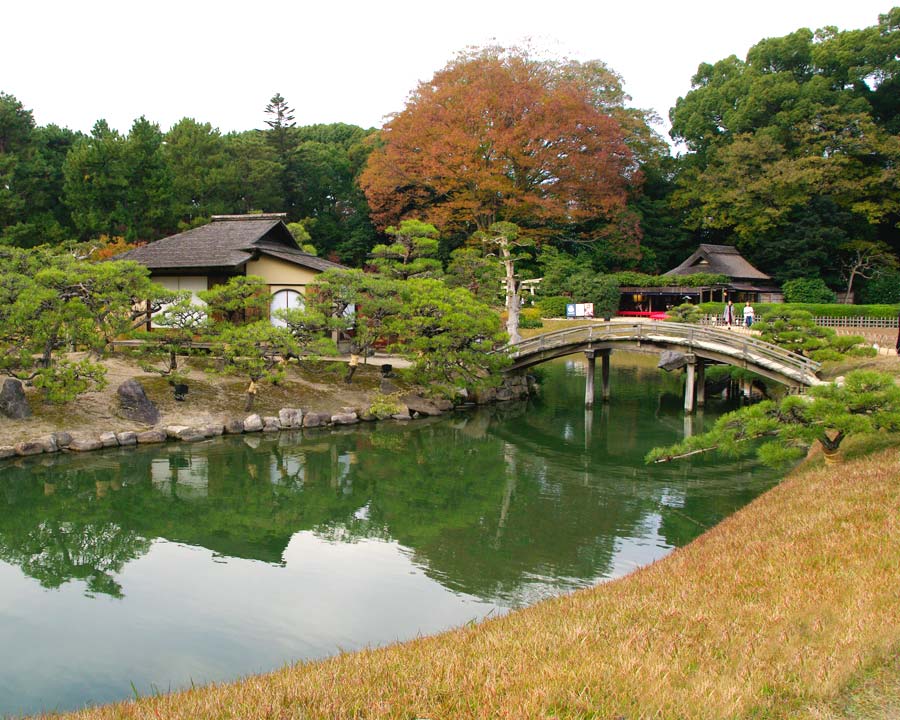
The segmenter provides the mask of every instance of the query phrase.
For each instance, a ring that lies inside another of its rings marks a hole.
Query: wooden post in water
[[[612,351],[608,349],[599,351],[601,356],[601,393],[603,402],[609,402],[610,398],[610,356]]]
[[[705,368],[706,364],[703,359],[698,359],[696,363],[696,380],[697,386],[696,390],[697,396],[696,404],[698,408],[703,408],[705,405]]]
[[[596,354],[594,350],[585,351],[585,356],[587,360],[587,375],[585,393],[585,407],[590,409],[593,405],[594,397],[595,356]]]
[[[696,358],[693,354],[687,356],[685,389],[684,406],[685,413],[693,413],[695,405],[695,372]]]

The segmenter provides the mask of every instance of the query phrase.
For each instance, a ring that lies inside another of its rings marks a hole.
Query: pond
[[[691,422],[684,419],[678,376],[666,376],[641,357],[613,354],[612,403],[583,409],[584,363],[576,356],[544,365],[541,398],[405,424],[385,423],[341,430],[232,437],[194,444],[173,444],[79,455],[40,457],[0,466],[0,716],[69,709],[271,670],[288,663],[437,632],[622,575],[685,544],[774,484],[774,475],[753,463],[707,459],[647,467],[642,457],[652,446],[674,442],[728,408],[714,401]]]

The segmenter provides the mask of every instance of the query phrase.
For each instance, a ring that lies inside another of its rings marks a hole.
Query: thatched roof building
[[[662,275],[672,279],[671,285],[651,287],[622,287],[622,307],[626,314],[640,314],[653,311],[661,311],[684,302],[724,301],[730,299],[737,303],[749,302],[782,302],[783,295],[776,282],[768,275],[756,268],[742,256],[734,246],[702,244],[686,260]],[[701,273],[724,276],[727,281],[716,285],[689,286],[678,278]]]
[[[154,242],[120,255],[117,259],[133,260],[146,266],[156,275],[214,274],[219,275],[243,274],[247,264],[262,257],[268,257],[318,272],[342,266],[302,251],[284,223],[285,214],[224,215],[213,216],[210,223]]]
[[[342,266],[302,251],[284,223],[285,214],[215,215],[210,223],[157,241],[119,255],[116,259],[135,261],[151,269],[151,279],[170,290],[192,292],[196,302],[201,303],[196,293],[227,282],[229,278],[240,275],[255,275],[264,279],[272,296],[270,312],[286,308],[302,306],[306,288],[324,271]]]

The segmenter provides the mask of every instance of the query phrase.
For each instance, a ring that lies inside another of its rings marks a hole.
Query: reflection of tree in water
[[[71,580],[84,580],[89,594],[103,594],[122,598],[122,589],[114,577],[130,561],[146,553],[150,546],[149,541],[112,523],[103,524],[63,522],[50,520],[41,523],[25,535],[15,538],[12,544],[6,533],[0,534],[0,559],[19,566],[25,574],[38,580],[44,588],[56,588]]]
[[[75,470],[59,478],[52,464],[7,469],[5,498],[7,506],[0,515],[0,559],[19,566],[25,574],[36,579],[45,588],[57,588],[73,579],[85,582],[87,593],[122,597],[122,589],[115,577],[128,562],[146,553],[151,541],[110,518],[110,488],[119,486],[101,470]],[[73,504],[78,506],[77,512],[72,512]]]
[[[93,592],[121,595],[115,578],[126,562],[147,552],[153,537],[206,548],[216,554],[282,564],[285,549],[296,531],[310,531],[328,542],[353,542],[362,539],[397,540],[428,573],[448,588],[515,605],[555,590],[582,585],[610,572],[619,539],[644,536],[655,528],[672,545],[682,544],[759,492],[759,485],[735,492],[732,482],[738,469],[726,467],[721,483],[672,477],[673,468],[648,468],[642,464],[648,441],[635,448],[626,437],[637,427],[663,445],[676,430],[654,417],[658,402],[651,383],[637,382],[618,402],[583,413],[583,382],[553,383],[561,394],[538,403],[511,403],[407,426],[392,423],[364,426],[353,431],[239,436],[196,445],[182,444],[89,455],[34,459],[3,468],[4,482],[0,484],[0,556],[50,588],[78,578]]]
[[[521,601],[521,593],[547,593],[549,587],[568,588],[586,583],[608,572],[618,536],[636,530],[648,511],[648,505],[613,494],[608,496],[592,482],[582,482],[582,472],[550,465],[538,455],[520,450],[517,444],[495,434],[498,417],[505,421],[499,427],[522,426],[524,438],[528,435],[527,408],[522,404],[508,404],[457,418],[452,424],[443,423],[393,432],[385,425],[385,435],[364,455],[358,472],[376,478],[370,511],[371,518],[409,549],[428,574],[452,589],[493,600]],[[392,440],[402,438],[404,452],[399,454]]]

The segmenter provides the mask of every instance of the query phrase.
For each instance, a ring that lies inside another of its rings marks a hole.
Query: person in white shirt
[[[751,327],[754,321],[754,309],[747,300],[743,309],[743,320],[744,324],[747,328]]]

